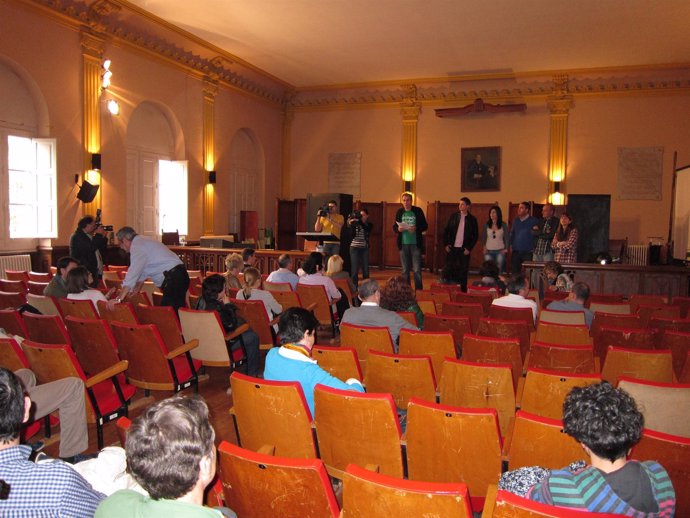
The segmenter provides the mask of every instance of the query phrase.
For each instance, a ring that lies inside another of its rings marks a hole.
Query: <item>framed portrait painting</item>
[[[500,191],[501,177],[501,147],[477,147],[473,148],[461,148],[461,192]]]

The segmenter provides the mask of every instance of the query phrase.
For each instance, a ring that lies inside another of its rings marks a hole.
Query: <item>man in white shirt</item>
[[[521,274],[512,276],[507,286],[508,295],[498,298],[493,300],[492,304],[499,306],[513,308],[531,308],[534,320],[536,323],[537,313],[537,305],[535,301],[526,298],[529,291],[529,285],[525,276]]]
[[[293,264],[292,257],[288,254],[281,254],[278,259],[279,268],[276,270],[270,273],[266,280],[273,283],[290,283],[293,291],[295,290],[299,279],[298,275],[291,270]]]

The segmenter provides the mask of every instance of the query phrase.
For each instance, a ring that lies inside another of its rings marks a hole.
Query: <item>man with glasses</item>
[[[314,228],[315,232],[322,232],[334,235],[340,240],[341,235],[341,231],[344,224],[344,216],[338,213],[338,206],[335,200],[328,201],[328,213],[325,215],[320,215],[322,212],[320,208],[317,217]],[[332,255],[338,255],[340,251],[340,245],[339,241],[323,241],[323,251],[326,261]]]

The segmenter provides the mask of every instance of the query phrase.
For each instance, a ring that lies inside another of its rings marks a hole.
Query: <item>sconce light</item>
[[[100,171],[101,169],[101,154],[99,153],[93,153],[91,156],[91,169],[93,170]]]
[[[109,99],[106,104],[108,110],[111,114],[115,116],[119,115],[120,111],[120,107],[119,103],[115,100],[113,99]]]
[[[406,192],[410,192],[411,190],[411,181],[405,181],[404,184],[404,191]]]
[[[105,59],[102,65],[103,71],[102,76],[102,82],[101,86],[102,90],[108,89],[111,83],[112,73],[110,70],[111,60]]]
[[[216,182],[216,171],[210,171],[208,174],[208,183],[211,184],[215,184]]]
[[[565,201],[565,195],[560,192],[561,187],[561,183],[562,182],[558,181],[554,183],[553,188],[554,192],[549,195],[549,202],[555,205],[564,205]]]

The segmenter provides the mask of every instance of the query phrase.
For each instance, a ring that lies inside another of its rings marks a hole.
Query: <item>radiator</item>
[[[628,245],[627,250],[627,260],[628,264],[634,265],[645,266],[648,264],[648,252],[649,248],[648,245]]]
[[[29,254],[23,254],[21,255],[14,255],[0,256],[0,278],[5,278],[5,270],[31,271],[31,258]]]

